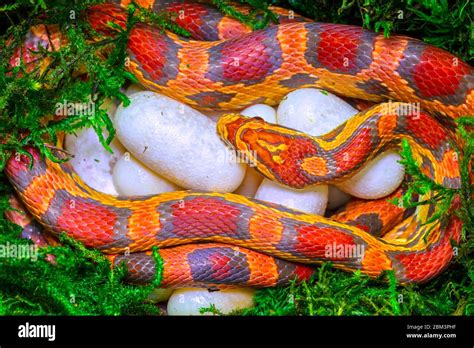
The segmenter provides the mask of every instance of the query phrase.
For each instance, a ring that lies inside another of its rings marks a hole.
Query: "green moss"
[[[98,251],[87,249],[75,241],[62,237],[63,246],[38,248],[38,259],[8,257],[1,260],[0,285],[0,313],[7,315],[42,315],[46,314],[63,315],[130,315],[159,314],[160,310],[154,305],[146,302],[147,296],[153,290],[151,286],[143,287],[127,285],[122,282],[126,270],[122,267],[111,269],[109,261]],[[19,228],[2,220],[0,224],[3,232],[0,236],[0,245],[32,245],[29,241],[18,238]],[[51,264],[47,259],[47,255],[55,255],[55,265]]]
[[[413,285],[407,286],[396,286],[394,280],[387,275],[380,280],[373,280],[357,273],[352,275],[333,269],[330,264],[326,262],[312,280],[299,285],[295,284],[289,287],[274,289],[265,289],[258,292],[256,298],[256,307],[240,313],[247,315],[373,315],[472,315],[474,302],[472,301],[473,293],[471,284],[472,280],[462,280],[465,274],[463,269],[452,268],[449,275],[444,275],[424,286]]]
[[[266,27],[270,23],[277,23],[277,18],[273,12],[268,9],[268,3],[264,1],[246,0],[248,1],[240,1],[241,3],[250,5],[252,9],[248,15],[245,15],[237,10],[234,6],[227,1],[223,0],[212,0],[213,4],[224,13],[232,17],[236,18],[242,22],[245,23],[255,30],[260,29]]]
[[[54,139],[57,131],[73,132],[84,126],[93,127],[99,135],[102,143],[107,148],[114,135],[113,127],[105,111],[99,108],[106,98],[129,102],[119,88],[134,78],[124,69],[125,57],[124,49],[130,27],[136,21],[148,21],[186,35],[178,29],[166,18],[128,8],[131,15],[126,29],[121,31],[115,39],[103,38],[92,46],[85,43],[92,37],[88,26],[78,15],[74,20],[70,18],[71,10],[78,14],[93,1],[31,0],[11,0],[0,7],[0,91],[0,138],[7,134],[13,135],[0,144],[0,170],[9,154],[27,143],[37,145],[46,156],[52,157],[51,151],[43,145],[45,138]],[[459,152],[463,183],[460,193],[462,197],[462,209],[458,212],[465,222],[463,242],[451,267],[439,277],[425,285],[398,286],[390,272],[377,281],[357,273],[351,274],[333,269],[329,262],[321,266],[310,281],[281,288],[259,290],[256,296],[256,308],[239,312],[248,315],[474,315],[473,211],[469,164],[473,153],[472,118],[461,120],[460,134],[465,140],[465,146]],[[49,314],[105,315],[138,314],[159,314],[157,307],[145,302],[151,287],[138,287],[123,284],[124,268],[110,269],[109,263],[99,252],[88,250],[66,237],[63,246],[39,249],[39,260],[0,258],[0,314],[26,315]],[[446,49],[472,64],[473,52],[471,30],[472,9],[468,0],[449,3],[443,0],[417,1],[390,0],[339,1],[317,0],[271,1],[319,21],[354,24],[384,31],[387,36],[392,32],[402,33],[417,37]],[[30,25],[37,23],[39,14],[47,14],[42,21],[61,24],[61,29],[70,37],[70,44],[56,52],[42,52],[53,60],[46,73],[34,72],[28,75],[23,64],[9,74],[9,55],[14,46],[7,47],[5,39],[11,35],[16,43],[20,42]],[[31,244],[19,238],[20,229],[3,218],[3,213],[8,207],[7,195],[12,191],[4,175],[0,172],[0,244]],[[272,13],[266,10],[267,2],[260,0],[240,1],[254,5],[255,11],[249,16],[239,15],[232,6],[221,0],[214,0],[221,10],[235,16],[256,28],[262,27],[274,19]],[[95,112],[71,116],[59,121],[39,122],[45,115],[54,114],[57,102],[87,102],[90,95],[94,95]],[[410,158],[409,148],[404,147],[405,163],[418,184],[417,189],[437,190],[434,185],[417,174],[418,167]],[[453,195],[447,191],[440,195],[440,219],[446,212],[443,208]],[[83,81],[72,76],[81,67],[85,67],[90,79]],[[111,51],[105,61],[97,57],[97,53],[104,50]],[[56,255],[56,266],[45,260],[47,253]],[[159,266],[154,285],[161,283],[161,270]],[[109,131],[108,139],[101,136],[104,129]],[[215,313],[215,308],[202,309]],[[155,252],[155,257],[159,265],[159,255]],[[30,130],[24,138],[24,129]]]
[[[224,314],[217,308],[216,308],[215,304],[210,304],[210,306],[208,307],[204,307],[199,309],[199,313],[202,314],[222,315]]]

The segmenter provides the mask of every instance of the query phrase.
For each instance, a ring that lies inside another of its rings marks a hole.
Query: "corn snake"
[[[365,212],[397,210],[384,200],[353,203],[353,207],[329,219],[305,214],[232,194],[175,192],[152,197],[112,197],[94,191],[81,181],[66,164],[58,165],[41,158],[35,149],[29,148],[35,160],[32,171],[27,170],[28,158],[10,159],[6,173],[28,209],[47,230],[57,233],[64,231],[85,244],[111,254],[131,252],[130,256],[110,256],[114,262],[128,261],[131,282],[148,282],[155,271],[149,249],[154,245],[159,246],[164,263],[163,287],[195,286],[218,287],[241,286],[273,286],[287,283],[291,278],[307,279],[312,273],[312,268],[304,265],[330,260],[340,269],[359,270],[374,277],[391,268],[402,283],[427,281],[441,272],[452,258],[451,240],[459,243],[461,223],[457,216],[442,225],[436,221],[427,243],[421,238],[430,226],[421,226],[433,213],[433,205],[421,206],[407,214],[400,214],[390,223],[380,212],[381,229],[372,231],[373,219],[364,225],[361,220]],[[273,105],[292,89],[311,86],[323,88],[346,96],[378,102],[389,99],[420,103],[422,109],[434,113],[445,121],[473,112],[472,68],[462,62],[453,67],[453,56],[441,50],[404,37],[387,39],[352,26],[297,22],[274,26],[231,39],[212,42],[191,41],[139,24],[131,33],[128,47],[132,70],[144,86],[201,109],[231,109],[262,101]],[[235,148],[248,154],[257,153],[255,160],[261,173],[272,179],[296,188],[347,178],[381,150],[397,145],[402,136],[408,138],[425,173],[441,185],[452,188],[459,187],[459,175],[448,129],[423,111],[413,113],[404,111],[404,104],[380,104],[362,112],[342,126],[320,138],[312,138],[292,130],[231,114],[223,117],[217,125],[220,135]],[[114,5],[101,5],[90,10],[89,21],[98,32],[111,33],[107,23],[111,19],[123,26],[124,12]],[[365,250],[362,258],[327,257],[325,249],[328,245],[364,246]],[[426,82],[428,76],[439,73],[439,81]],[[347,161],[341,158],[341,154],[349,154]]]

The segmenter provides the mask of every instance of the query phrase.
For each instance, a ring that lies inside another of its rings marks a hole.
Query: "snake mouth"
[[[249,117],[236,113],[230,114],[225,114],[218,119],[217,126],[217,132],[221,139],[226,143],[230,143],[234,147],[236,147],[237,137],[238,132],[245,124],[256,121],[260,123],[265,123],[264,119],[260,117]]]

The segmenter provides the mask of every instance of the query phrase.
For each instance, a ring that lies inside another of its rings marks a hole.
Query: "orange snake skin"
[[[324,183],[336,183],[350,177],[383,151],[398,146],[402,138],[407,139],[423,173],[442,186],[455,189],[461,187],[456,153],[451,145],[453,119],[474,113],[473,68],[447,52],[414,39],[398,36],[388,38],[354,26],[308,22],[302,17],[284,18],[285,10],[278,9],[282,23],[253,33],[241,23],[220,14],[207,5],[177,1],[154,3],[142,1],[142,5],[179,13],[181,6],[187,15],[176,21],[200,41],[186,39],[144,24],[137,24],[131,31],[128,46],[129,68],[145,87],[200,109],[226,110],[239,109],[254,103],[276,104],[290,91],[304,87],[317,87],[343,96],[377,102],[392,100],[401,101],[377,104],[363,111],[326,135],[313,137],[294,130],[237,114],[226,114],[219,119],[216,130],[223,140],[254,163],[261,174],[284,185],[298,189]],[[268,287],[287,284],[292,279],[307,280],[315,270],[312,265],[331,260],[336,268],[377,277],[383,271],[392,270],[401,283],[424,282],[436,276],[447,267],[453,256],[453,243],[460,243],[462,221],[454,214],[447,220],[424,224],[436,211],[433,203],[406,210],[387,202],[387,198],[400,197],[404,191],[403,186],[389,197],[371,201],[355,200],[330,218],[308,214],[231,193],[202,193],[182,191],[139,197],[116,197],[98,192],[86,185],[67,163],[57,164],[43,158],[35,148],[26,149],[34,157],[31,170],[28,156],[11,156],[5,172],[27,209],[46,230],[55,234],[64,232],[87,245],[107,253],[114,264],[125,262],[128,267],[128,281],[136,283],[150,282],[155,274],[155,263],[150,251],[156,245],[163,262],[163,287]],[[111,21],[123,26],[127,15],[117,4],[91,6],[87,15],[92,27],[100,33],[114,35],[107,23]],[[460,200],[454,199],[451,209],[457,209]],[[420,201],[431,198],[430,194],[416,198]]]

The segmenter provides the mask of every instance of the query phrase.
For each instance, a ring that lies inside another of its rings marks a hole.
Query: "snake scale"
[[[304,87],[316,87],[347,97],[377,102],[326,135],[315,137],[261,120],[230,113],[219,118],[217,130],[223,141],[252,160],[261,174],[284,185],[298,189],[324,183],[336,183],[352,176],[366,163],[385,150],[399,146],[402,138],[407,139],[423,173],[445,188],[460,188],[460,174],[452,136],[453,119],[474,113],[474,69],[449,53],[411,38],[395,35],[388,38],[354,26],[310,22],[299,16],[290,19],[285,9],[275,9],[282,23],[256,31],[202,3],[175,1],[156,2],[140,1],[142,5],[179,14],[176,21],[193,35],[195,40],[185,39],[145,24],[138,24],[131,30],[128,45],[129,69],[144,86],[199,109],[230,110],[261,102],[275,106],[289,91]],[[27,156],[11,156],[5,172],[26,208],[40,225],[53,234],[64,232],[87,245],[105,252],[114,264],[127,262],[129,282],[148,283],[155,275],[155,264],[150,249],[156,245],[163,262],[163,287],[268,287],[287,284],[292,279],[308,279],[314,271],[313,265],[329,260],[338,268],[378,277],[382,271],[392,270],[401,283],[424,282],[436,276],[447,267],[453,256],[453,243],[460,243],[462,222],[456,215],[426,224],[435,211],[435,203],[404,209],[387,202],[387,198],[371,201],[355,200],[330,217],[312,215],[230,193],[205,193],[182,191],[139,197],[115,197],[95,191],[84,183],[67,163],[56,164],[42,157],[37,149],[27,149],[34,159],[32,166]],[[93,28],[100,33],[113,36],[109,21],[125,27],[126,13],[119,4],[103,4],[91,7],[86,15]],[[391,197],[400,197],[404,191],[403,185]],[[458,209],[459,199],[454,199],[451,209]],[[429,193],[418,198],[419,202],[431,198]],[[355,249],[364,251],[357,255],[347,252]]]

